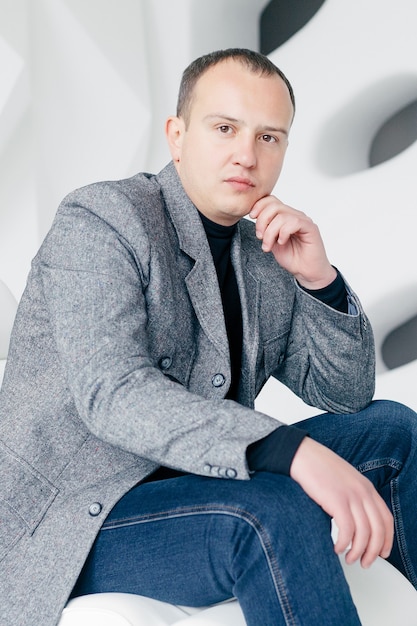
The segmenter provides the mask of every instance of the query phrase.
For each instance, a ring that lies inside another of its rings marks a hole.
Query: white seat
[[[136,595],[117,593],[104,593],[84,596],[71,600],[64,610],[58,626],[164,626],[172,624],[187,616],[186,612],[172,605]]]
[[[17,308],[17,304],[16,300],[11,292],[5,284],[5,283],[0,280],[0,386],[3,377],[9,343],[10,336]]]
[[[239,605],[236,600],[201,609],[197,609],[189,607],[180,607],[137,595],[118,593],[104,593],[84,596],[71,600],[63,611],[59,626],[167,626],[175,624],[177,626],[247,626]]]
[[[17,308],[17,302],[13,295],[7,286],[0,279],[0,359],[2,360],[6,359],[9,343],[9,339]]]
[[[351,566],[347,566],[342,559],[342,564],[361,622],[363,626],[417,626],[417,594],[414,588],[403,575],[383,559],[378,558],[370,569],[364,570],[358,562]]]
[[[6,360],[4,359],[0,359],[0,387],[3,379],[4,371],[6,363]]]

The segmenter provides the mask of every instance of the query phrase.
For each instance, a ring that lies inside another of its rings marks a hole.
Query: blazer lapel
[[[158,176],[163,192],[167,208],[178,237],[180,248],[185,254],[193,260],[194,264],[185,280],[189,295],[197,317],[201,326],[209,339],[228,360],[229,356],[228,343],[221,298],[216,272],[206,235],[197,210],[185,193],[174,166],[171,162]]]
[[[229,358],[228,342],[220,293],[216,273],[209,248],[208,250],[210,256],[208,259],[206,254],[202,254],[196,261],[192,269],[186,278],[186,283],[191,301],[201,326],[210,340],[225,357]]]
[[[258,281],[249,270],[248,265],[248,257],[241,244],[240,230],[238,229],[232,247],[231,254],[240,296],[241,303],[243,330],[242,363],[242,372],[244,376],[248,377],[246,388],[251,390],[255,388],[255,378],[256,366],[259,344],[259,319],[258,315],[259,307],[260,289]],[[253,401],[252,397],[249,401]]]

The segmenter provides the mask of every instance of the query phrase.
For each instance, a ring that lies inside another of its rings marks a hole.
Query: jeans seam
[[[417,588],[417,578],[413,566],[409,557],[406,543],[403,520],[400,503],[399,492],[398,478],[392,480],[390,484],[391,490],[391,501],[398,545],[402,562],[408,578],[415,588]]]
[[[358,465],[357,468],[361,473],[363,473],[386,466],[390,467],[397,470],[402,470],[402,463],[399,461],[390,457],[386,458],[376,459],[368,461]]]
[[[415,588],[417,588],[417,578],[411,561],[408,555],[399,495],[399,486],[398,484],[399,478],[390,480],[391,504],[398,546],[401,559],[403,566],[408,578]],[[388,466],[399,471],[402,469],[403,465],[400,461],[388,457],[369,461],[360,465],[357,469],[362,473],[385,466]]]
[[[194,515],[222,515],[235,517],[249,524],[256,534],[264,553],[273,582],[276,594],[287,626],[296,626],[297,623],[291,607],[290,601],[287,595],[284,582],[280,573],[268,535],[262,524],[257,518],[246,511],[235,507],[228,507],[223,505],[219,505],[215,507],[199,506],[185,507],[170,509],[156,513],[117,519],[105,522],[102,527],[101,531],[111,530],[128,526],[145,523]]]

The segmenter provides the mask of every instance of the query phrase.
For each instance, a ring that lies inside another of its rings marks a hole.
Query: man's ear
[[[173,161],[177,163],[180,161],[182,142],[183,135],[185,131],[185,127],[183,119],[176,116],[172,116],[167,119],[165,127],[165,131],[170,151]]]

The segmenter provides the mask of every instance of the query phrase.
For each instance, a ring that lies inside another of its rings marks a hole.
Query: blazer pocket
[[[0,442],[0,501],[3,511],[7,513],[6,517],[0,517],[9,527],[11,534],[16,531],[17,526],[12,519],[13,514],[19,518],[26,528],[32,534],[40,522],[58,493],[58,489],[52,485],[49,481],[20,457],[14,453],[6,446]]]
[[[285,357],[289,332],[288,330],[280,335],[269,340],[264,345],[264,367],[265,377],[267,378],[281,365],[285,358]]]
[[[10,508],[6,502],[0,500],[0,518],[1,522],[0,531],[0,562],[1,562],[23,535],[25,532],[25,525],[22,519]]]

